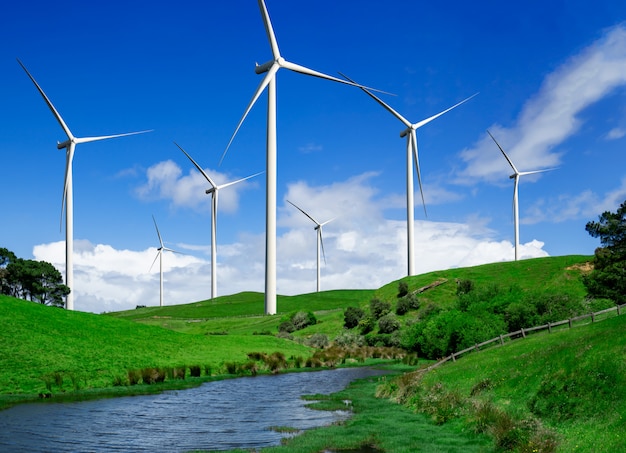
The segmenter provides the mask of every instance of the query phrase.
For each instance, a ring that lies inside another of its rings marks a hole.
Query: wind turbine
[[[276,162],[277,158],[276,121],[276,74],[280,68],[285,68],[298,73],[321,78],[345,84],[360,87],[360,85],[325,74],[285,60],[280,53],[276,38],[264,0],[258,0],[266,31],[273,55],[272,59],[261,65],[256,65],[255,72],[259,74],[267,73],[257,88],[228,143],[220,161],[220,164],[247,115],[264,90],[268,88],[266,159],[266,171],[267,175],[266,192],[266,252],[265,275],[265,314],[276,314]]]
[[[79,138],[74,136],[50,100],[36,81],[19,59],[16,59],[20,65],[34,84],[67,136],[67,140],[63,142],[57,142],[57,150],[66,149],[66,162],[61,217],[62,219],[64,207],[66,208],[66,285],[70,288],[70,292],[66,297],[66,307],[69,311],[74,309],[73,264],[73,199],[72,166],[75,148],[77,144],[109,139],[114,138],[144,133],[149,131],[134,132],[114,135],[90,137]]]
[[[295,207],[316,224],[314,228],[317,232],[317,292],[321,291],[320,290],[320,248],[324,258],[324,262],[326,262],[325,254],[324,250],[322,234],[322,227],[332,221],[335,218],[325,221],[327,222],[320,223],[316,220],[310,215],[301,208],[295,204],[288,200],[286,201]]]
[[[509,157],[490,132],[486,131],[498,147],[515,173],[510,175],[510,179],[514,179],[513,211],[514,213],[514,226],[515,248],[515,262],[519,259],[519,209],[518,194],[519,178],[526,175],[535,174],[554,170],[555,168],[549,169],[521,172],[517,170],[517,169]]]
[[[212,186],[204,192],[207,194],[211,194],[211,217],[212,215],[211,227],[211,298],[217,297],[216,256],[217,258],[216,245],[217,213],[219,190],[246,180],[259,175],[261,172],[255,174],[241,179],[220,185],[217,185],[208,175],[183,148],[175,142],[176,146],[184,153],[209,183]]]
[[[160,306],[163,306],[163,261],[162,257],[163,255],[163,251],[170,251],[174,253],[182,253],[175,250],[165,247],[161,236],[154,216],[152,216],[158,237],[160,245],[157,250],[157,254],[155,258],[150,267],[150,271],[151,270],[158,257],[160,266]]]
[[[426,209],[421,180],[421,176],[418,155],[418,151],[416,130],[444,114],[473,98],[477,93],[469,97],[439,113],[416,123],[412,123],[375,95],[366,88],[361,86],[360,88],[405,125],[407,128],[400,133],[400,137],[407,137],[406,156],[407,205],[407,244],[408,276],[415,275],[414,264],[414,194],[413,171],[413,155],[414,157],[420,191],[425,214],[426,216]],[[344,74],[340,73],[343,77],[352,82],[356,83]]]

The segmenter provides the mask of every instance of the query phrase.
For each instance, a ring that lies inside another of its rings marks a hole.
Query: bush
[[[336,346],[344,348],[352,347],[356,347],[363,346],[364,340],[362,336],[351,332],[344,331],[339,334],[334,340],[333,342]]]
[[[416,295],[411,293],[406,295],[398,300],[396,306],[396,314],[400,316],[404,315],[411,310],[415,310],[419,309],[419,301]]]
[[[380,318],[385,315],[391,311],[391,307],[390,303],[376,298],[375,298],[370,301],[370,312],[372,317],[376,320]]]
[[[308,346],[320,349],[322,349],[327,346],[328,346],[329,342],[328,338],[325,334],[319,333],[315,333],[309,338],[304,342]]]
[[[190,375],[190,376],[195,377],[200,377],[201,375],[201,366],[199,365],[193,365],[189,367]]]
[[[456,294],[459,295],[470,293],[474,288],[474,285],[472,281],[467,279],[457,280],[457,289]]]
[[[348,306],[345,310],[344,315],[344,328],[351,329],[359,325],[360,320],[365,316],[365,312],[361,308]]]
[[[372,316],[368,315],[366,316],[365,316],[360,320],[358,325],[361,335],[365,335],[370,332],[374,330],[376,321]]]
[[[298,330],[301,330],[309,326],[317,323],[317,320],[315,316],[312,312],[307,312],[299,311],[290,315],[286,318],[282,318],[280,323],[278,327],[279,332],[284,332],[291,333]]]
[[[394,314],[389,313],[378,320],[379,329],[379,333],[384,334],[388,334],[392,333],[400,328],[400,323]]]
[[[400,281],[398,285],[398,292],[397,297],[400,298],[401,298],[407,295],[408,293],[408,288],[409,290],[408,283],[405,281]]]

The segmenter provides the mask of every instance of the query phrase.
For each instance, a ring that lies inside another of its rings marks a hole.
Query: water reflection
[[[349,415],[344,411],[316,411],[304,407],[308,403],[299,397],[304,394],[333,393],[344,388],[354,379],[381,374],[385,372],[366,368],[345,369],[242,378],[206,383],[199,387],[180,391],[170,391],[162,394],[70,403],[25,404],[0,412],[0,451],[23,452],[112,452],[182,452],[196,449],[215,450],[260,448],[280,444],[280,439],[290,434],[278,432],[269,427],[290,427],[302,430],[329,424]]]

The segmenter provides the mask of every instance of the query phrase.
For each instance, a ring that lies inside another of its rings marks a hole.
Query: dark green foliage
[[[401,346],[401,338],[398,331],[396,331],[391,334],[369,334],[364,336],[364,339],[367,345],[370,346],[379,348],[382,347],[393,348],[397,348]]]
[[[373,318],[377,320],[391,311],[391,304],[388,302],[375,298],[370,301],[370,313]]]
[[[600,215],[598,222],[587,222],[585,229],[593,238],[599,238],[602,246],[595,251],[594,268],[593,272],[584,278],[584,282],[591,296],[596,297],[612,299],[615,303],[622,304],[626,303],[626,200],[619,207],[615,213],[607,211]]]
[[[127,374],[128,377],[128,381],[130,385],[137,385],[141,380],[141,371],[139,370],[129,370]]]
[[[457,289],[456,294],[459,295],[466,294],[470,292],[474,289],[474,284],[471,280],[467,279],[457,280]]]
[[[360,320],[358,325],[360,334],[365,335],[370,332],[374,330],[376,324],[376,320],[370,315],[367,315],[360,319]]]
[[[286,318],[282,319],[278,327],[279,332],[284,332],[291,333],[298,330],[301,330],[311,325],[315,325],[317,322],[315,315],[311,312],[298,311],[298,312],[293,313]]]
[[[400,316],[404,315],[410,311],[419,309],[419,299],[415,294],[411,293],[404,296],[398,299],[396,305],[396,314]]]
[[[381,317],[378,321],[379,329],[379,333],[384,334],[389,334],[394,332],[400,329],[400,323],[394,314],[389,313]]]
[[[407,282],[405,281],[400,281],[398,285],[398,291],[397,298],[401,298],[407,295],[409,287]]]
[[[344,316],[344,328],[351,329],[359,325],[360,320],[365,316],[365,312],[361,308],[349,306],[345,309]]]
[[[3,276],[2,289],[5,294],[39,303],[62,307],[65,305],[63,299],[70,292],[69,288],[63,284],[63,279],[59,271],[51,264],[44,261],[26,260],[19,258],[11,260],[3,271]]]

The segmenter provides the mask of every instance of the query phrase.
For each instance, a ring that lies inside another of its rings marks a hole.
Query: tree
[[[0,269],[2,293],[15,297],[53,306],[64,307],[64,298],[71,291],[63,282],[61,273],[51,264],[45,261],[25,260],[5,253],[6,249],[0,249],[0,254],[10,257],[2,262],[8,262],[7,266]]]
[[[16,257],[14,253],[5,248],[0,248],[0,294],[10,294],[10,289],[7,278],[8,278],[8,272],[6,268],[8,264],[16,260]]]
[[[344,328],[351,329],[359,325],[360,320],[365,316],[365,312],[361,308],[349,306],[345,309],[344,316]]]
[[[587,222],[585,229],[593,238],[599,238],[602,246],[595,250],[594,259],[594,271],[585,277],[584,281],[588,291],[591,296],[610,299],[619,304],[626,303],[626,200],[619,207],[615,213],[607,211],[600,215],[598,222]]]

